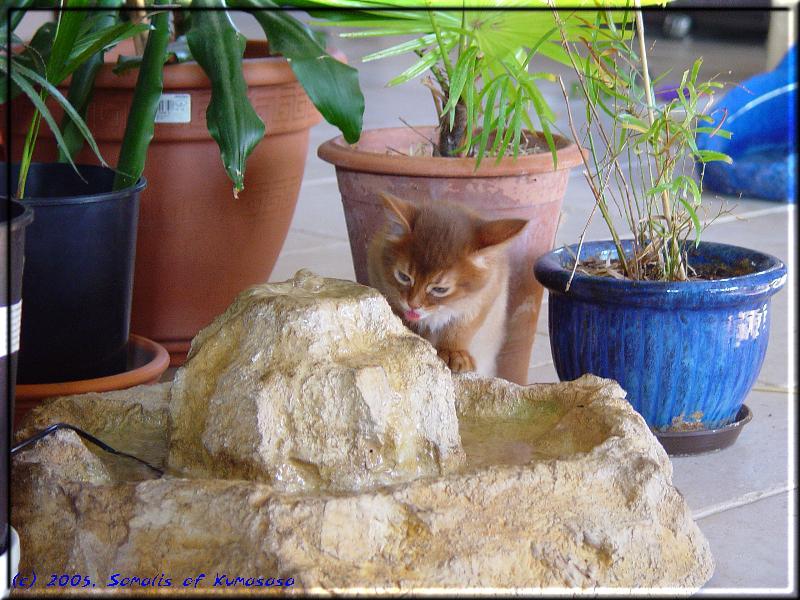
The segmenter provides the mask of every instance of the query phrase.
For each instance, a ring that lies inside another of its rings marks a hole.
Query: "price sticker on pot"
[[[191,122],[191,98],[190,94],[166,94],[161,94],[155,118],[155,123],[187,123]]]

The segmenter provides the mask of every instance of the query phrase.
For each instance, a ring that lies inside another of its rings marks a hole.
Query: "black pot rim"
[[[143,176],[134,185],[120,190],[91,194],[69,196],[47,197],[26,197],[21,199],[15,198],[13,199],[25,206],[35,207],[42,206],[74,205],[116,200],[121,196],[128,196],[132,193],[139,194],[147,185],[147,179]],[[95,165],[77,164],[76,168],[83,174],[114,172],[112,168]],[[62,170],[65,166],[71,170],[71,166],[65,163],[34,163],[30,165],[42,169],[55,168]],[[0,198],[7,199],[6,190],[0,190]]]
[[[34,214],[32,209],[18,201],[14,200],[9,201],[3,196],[3,200],[8,201],[11,208],[17,207],[21,211],[20,214],[11,217],[11,219],[3,219],[4,227],[8,227],[10,222],[10,231],[17,231],[26,227],[33,221]]]
[[[762,252],[729,244],[710,242],[700,242],[697,251],[712,256],[726,251],[751,258],[763,266],[753,273],[720,279],[682,282],[641,281],[589,275],[575,272],[568,291],[564,291],[572,273],[572,257],[567,248],[575,255],[579,244],[563,246],[544,255],[537,260],[534,269],[536,279],[552,293],[564,294],[573,298],[608,303],[640,306],[681,307],[708,307],[738,303],[744,300],[756,300],[768,297],[780,290],[786,284],[787,272],[785,264],[778,258]],[[616,248],[612,240],[585,242],[580,253],[584,256],[610,251],[616,255]],[[623,247],[627,250],[633,240],[622,240]]]

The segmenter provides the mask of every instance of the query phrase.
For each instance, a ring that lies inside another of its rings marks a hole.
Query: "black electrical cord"
[[[56,423],[38,432],[29,438],[12,447],[11,452],[12,456],[16,454],[32,444],[53,433],[58,430],[65,429],[71,430],[84,439],[106,451],[115,455],[132,459],[144,465],[150,469],[158,473],[160,477],[164,472],[162,470],[135,456],[119,451],[106,444],[97,438],[75,426],[67,423]]]

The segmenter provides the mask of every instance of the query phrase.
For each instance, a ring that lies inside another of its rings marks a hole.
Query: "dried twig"
[[[421,137],[427,141],[432,144],[434,149],[436,148],[436,143],[432,139],[428,137],[413,126],[408,123],[404,118],[400,117],[399,116],[399,120],[405,125]]]

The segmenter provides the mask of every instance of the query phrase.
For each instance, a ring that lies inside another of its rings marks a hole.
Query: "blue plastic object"
[[[704,188],[718,193],[794,203],[796,198],[797,143],[795,106],[797,89],[796,66],[796,46],[792,46],[774,71],[763,73],[746,80],[726,94],[715,107],[712,116],[717,124],[727,109],[727,117],[721,127],[733,133],[730,140],[707,134],[698,134],[697,144],[700,149],[720,151],[732,157],[733,163],[714,162],[705,164]]]
[[[551,352],[559,378],[565,382],[589,373],[618,381],[627,394],[627,399],[653,430],[666,430],[674,422],[700,422],[705,429],[715,429],[732,423],[757,377],[768,345],[771,297],[786,283],[786,268],[780,260],[770,255],[730,245],[704,242],[688,251],[690,263],[696,267],[705,263],[735,265],[744,261],[755,266],[752,274],[724,279],[683,282],[641,282],[575,273],[569,291],[565,292],[577,247],[561,248],[542,256],[535,265],[535,276],[549,291],[548,309]],[[616,250],[612,241],[584,243],[580,257],[617,258]],[[622,242],[625,253],[632,251],[630,240]]]

